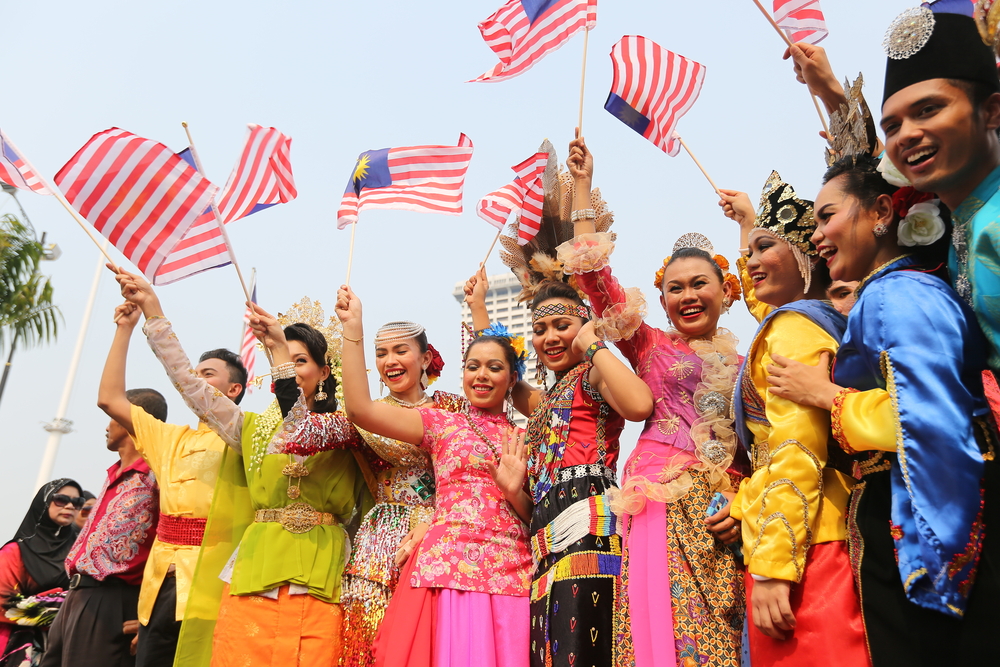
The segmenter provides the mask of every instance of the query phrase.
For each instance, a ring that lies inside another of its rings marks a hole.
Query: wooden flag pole
[[[584,102],[585,81],[587,60],[587,56],[589,36],[590,29],[585,29],[585,33],[583,47],[583,52],[581,78],[579,110],[578,119],[578,127],[581,137],[583,130],[582,122],[583,118]]]
[[[355,241],[355,236],[357,223],[356,219],[351,226],[351,233],[350,244],[345,285],[350,286],[350,282],[353,260]]]
[[[232,245],[217,207],[213,196],[210,202],[210,206],[235,269],[242,287],[247,302],[251,301],[251,294],[245,281],[234,253]],[[194,143],[187,122],[182,122],[188,141],[192,156],[195,162],[196,167],[203,177],[207,178]]]
[[[480,268],[484,267],[486,262],[491,255],[493,250],[501,235],[503,228],[501,227],[498,231],[491,244],[485,258],[480,264]]]
[[[108,251],[106,241],[99,240],[91,230],[88,223],[73,207],[65,198],[62,192],[46,179],[39,170],[35,168],[20,150],[7,137],[7,142],[20,156],[29,169],[33,171],[42,184],[46,187],[88,235],[104,256],[113,266],[118,267],[119,265],[111,256]]]
[[[709,175],[700,162],[680,136],[681,135],[674,134],[675,138],[679,141],[682,146],[689,155],[706,178],[716,193],[721,194],[719,189],[713,180]]]
[[[760,0],[753,0],[754,3],[786,44],[788,48],[792,48],[793,44],[787,35],[775,21],[771,15],[761,3]],[[810,89],[810,94],[828,141],[832,140],[826,118],[815,96]]]

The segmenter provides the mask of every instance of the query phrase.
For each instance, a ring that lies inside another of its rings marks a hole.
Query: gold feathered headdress
[[[852,86],[846,78],[844,84],[844,90],[847,101],[830,115],[830,146],[825,155],[827,166],[831,166],[838,160],[847,156],[862,154],[874,154],[878,141],[874,120],[862,92],[864,84],[863,77],[860,73]]]
[[[574,237],[574,226],[570,219],[572,211],[575,188],[572,176],[566,171],[560,169],[556,152],[550,141],[546,139],[539,148],[539,152],[548,152],[548,162],[542,176],[544,197],[541,226],[536,236],[525,245],[518,245],[518,231],[519,219],[509,225],[508,230],[512,235],[501,235],[501,259],[513,272],[523,288],[518,298],[522,302],[531,300],[544,280],[568,281],[561,263],[557,257],[556,247]],[[613,223],[613,215],[602,198],[599,189],[594,189],[591,194],[591,206],[597,214],[595,222],[597,232],[607,232]]]

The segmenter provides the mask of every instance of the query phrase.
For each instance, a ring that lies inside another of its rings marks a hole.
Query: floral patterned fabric
[[[154,475],[144,460],[140,459],[123,470],[117,462],[107,470],[108,477],[93,510],[65,561],[68,574],[82,573],[102,581],[112,575],[132,585],[139,585],[154,538],[159,516],[159,495]]]
[[[499,463],[503,438],[509,423],[505,415],[491,415],[472,406],[467,413],[456,414],[435,409],[419,408],[425,431],[421,446],[429,450],[433,458],[437,495],[433,521],[421,545],[411,583],[415,587],[437,587],[514,596],[528,596],[532,567],[526,528],[494,482],[485,462]],[[471,426],[472,421],[487,440],[480,437]]]

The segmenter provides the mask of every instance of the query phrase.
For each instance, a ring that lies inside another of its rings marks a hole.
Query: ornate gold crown
[[[337,381],[336,395],[339,405],[343,405],[341,374],[341,356],[343,345],[343,334],[341,322],[333,316],[327,318],[320,302],[305,296],[283,313],[278,313],[276,318],[279,325],[283,328],[295,323],[304,323],[319,331],[325,338],[328,346],[326,362],[331,366],[331,371]]]

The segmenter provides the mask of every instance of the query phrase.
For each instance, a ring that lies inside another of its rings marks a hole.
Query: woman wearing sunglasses
[[[43,593],[51,593],[67,587],[68,579],[64,566],[64,561],[78,533],[75,523],[79,511],[85,504],[82,487],[71,479],[61,478],[44,485],[35,495],[26,514],[13,538],[0,549],[0,602],[5,610],[15,596],[29,597]],[[0,654],[0,667],[11,665],[37,665],[41,658],[45,643],[44,632],[48,626],[17,625],[15,621],[0,612],[0,646],[4,647]]]
[[[78,512],[75,520],[75,524],[78,530],[81,530],[89,517],[96,503],[96,497],[90,492],[84,489],[82,496],[84,500],[84,504]]]

